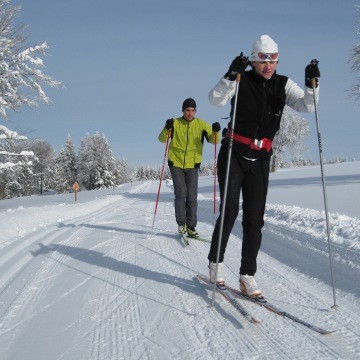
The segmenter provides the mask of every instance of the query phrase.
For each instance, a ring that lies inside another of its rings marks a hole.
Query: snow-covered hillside
[[[360,162],[326,165],[327,185],[333,252],[337,310],[332,309],[333,301],[320,171],[318,167],[283,170],[271,175],[262,250],[259,255],[258,284],[271,302],[298,317],[335,332],[330,335],[320,335],[301,325],[247,302],[241,302],[262,323],[250,324],[225,300],[217,293],[215,307],[211,307],[212,289],[198,283],[194,278],[197,273],[207,273],[209,243],[192,240],[186,248],[176,233],[171,183],[163,184],[153,233],[152,224],[158,182],[151,181],[123,185],[117,189],[79,193],[75,204],[74,194],[39,196],[0,201],[0,360],[146,359],[360,359],[360,205]],[[198,231],[209,239],[213,228],[213,177],[201,177],[199,188]],[[238,219],[228,246],[225,259],[225,275],[228,283],[236,287],[240,262],[241,223]]]

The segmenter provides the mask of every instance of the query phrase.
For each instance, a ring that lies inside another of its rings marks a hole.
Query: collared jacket
[[[284,106],[286,105],[299,112],[314,112],[314,97],[313,90],[305,86],[304,90],[286,76],[279,75],[275,73],[268,81],[253,70],[243,72],[241,78],[239,85],[238,100],[236,110],[234,133],[247,138],[260,140],[265,139],[272,141],[280,127],[280,123]],[[224,106],[227,102],[231,100],[231,119],[234,106],[234,98],[236,86],[236,82],[222,78],[214,88],[209,92],[209,100],[211,104],[218,106]],[[234,141],[234,151],[239,154],[250,158],[269,158],[273,152],[265,149],[257,150],[249,147],[248,145]],[[318,99],[319,86],[315,90],[316,99]],[[227,142],[228,138],[223,141]]]
[[[220,139],[220,132],[212,132],[212,126],[202,119],[195,118],[191,121],[187,121],[182,117],[174,118],[173,128],[171,132],[164,127],[158,137],[159,141],[165,143],[170,135],[170,140],[168,155],[168,165],[185,169],[198,168],[202,161],[202,156],[204,139],[213,144],[218,143]]]

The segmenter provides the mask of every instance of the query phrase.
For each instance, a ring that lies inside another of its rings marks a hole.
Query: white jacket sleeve
[[[315,110],[313,93],[312,89],[305,86],[305,90],[298,86],[295,82],[288,78],[285,88],[286,98],[285,103],[293,109],[299,112],[314,112]],[[209,92],[208,97],[211,104],[219,107],[223,106],[235,95],[236,83],[235,81],[231,81],[224,78],[221,78],[214,88]],[[316,101],[318,101],[319,93],[319,84],[315,91]]]
[[[305,91],[289,78],[285,87],[286,99],[285,101],[286,105],[299,112],[315,112],[313,89],[309,88],[305,86]],[[318,102],[319,92],[319,84],[315,91],[316,102]]]
[[[219,106],[224,106],[235,94],[236,83],[235,81],[231,81],[224,78],[221,78],[214,88],[209,92],[208,97],[209,100],[212,105]]]

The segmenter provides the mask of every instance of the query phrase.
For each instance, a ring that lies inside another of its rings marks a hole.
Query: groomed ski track
[[[163,184],[153,233],[151,228],[158,182],[148,181],[119,188],[87,203],[74,204],[66,217],[44,225],[37,224],[21,238],[11,239],[0,248],[0,359],[13,359],[95,359],[327,359],[358,359],[360,352],[358,325],[360,321],[359,299],[348,291],[348,284],[338,291],[340,310],[332,310],[332,290],[327,279],[311,277],[309,266],[305,264],[302,270],[300,256],[309,262],[328,266],[328,258],[321,253],[326,250],[326,244],[315,247],[320,241],[283,225],[277,225],[270,215],[269,224],[264,230],[264,247],[259,256],[258,282],[269,300],[297,316],[324,328],[337,330],[335,334],[323,336],[248,302],[242,302],[261,323],[251,325],[228,303],[217,294],[214,308],[210,307],[212,293],[208,292],[193,279],[197,273],[206,273],[209,243],[191,240],[187,248],[176,233],[172,190]],[[226,255],[225,272],[227,282],[234,287],[237,283],[241,240],[232,234]],[[210,236],[213,228],[212,195],[205,192],[199,199],[198,226],[201,236]],[[241,225],[238,220],[233,233],[241,235]],[[353,276],[359,280],[359,270]]]

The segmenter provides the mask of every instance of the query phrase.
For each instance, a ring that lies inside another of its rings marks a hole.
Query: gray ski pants
[[[198,168],[187,169],[183,169],[176,167],[170,167],[170,171],[174,187],[175,201],[175,217],[178,224],[185,224],[191,228],[195,228],[197,224],[197,204],[198,182]]]

